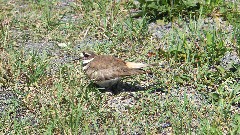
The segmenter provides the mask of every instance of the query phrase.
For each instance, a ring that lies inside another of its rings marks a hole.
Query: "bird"
[[[83,51],[80,55],[80,59],[82,59],[83,70],[88,77],[89,78],[96,84],[102,88],[106,88],[107,89],[111,88],[117,84],[123,77],[147,73],[141,68],[149,67],[157,65],[158,64],[148,64],[131,62],[127,62],[119,58],[115,57],[111,55],[98,55],[91,51]]]

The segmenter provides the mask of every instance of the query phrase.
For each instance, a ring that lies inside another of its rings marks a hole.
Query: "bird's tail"
[[[142,68],[154,66],[158,66],[160,64],[158,63],[150,64],[138,63],[130,62],[126,62],[126,64],[128,67],[129,68],[139,69]]]

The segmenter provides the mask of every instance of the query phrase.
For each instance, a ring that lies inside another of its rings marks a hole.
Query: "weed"
[[[128,2],[122,1],[80,1],[68,2],[34,0],[36,1],[1,1],[0,24],[0,105],[9,109],[0,114],[1,119],[0,126],[0,134],[95,134],[166,134],[170,133],[179,134],[228,134],[239,134],[239,66],[237,62],[233,64],[235,72],[224,68],[221,64],[228,51],[236,51],[239,56],[240,42],[237,3],[218,1],[156,1],[139,1],[139,5],[135,6],[132,1]],[[129,61],[140,61],[148,63],[160,63],[165,60],[164,66],[150,68],[153,74],[136,76],[124,79],[124,83],[144,86],[134,91],[126,89],[116,95],[106,92],[102,92],[92,85],[90,80],[84,75],[80,62],[70,59],[84,49],[89,49],[101,54],[111,54]],[[160,20],[155,32],[160,32],[160,38],[155,38],[149,29],[150,22],[160,18],[168,21],[172,20],[171,24],[167,25]],[[6,92],[3,87],[11,90],[17,96],[6,105],[2,97]],[[132,11],[141,9],[138,19],[133,18]],[[67,44],[66,48],[57,46],[60,43]],[[24,111],[33,113],[33,119],[28,115]],[[217,21],[222,17],[226,21]],[[225,28],[231,23],[231,28]]]

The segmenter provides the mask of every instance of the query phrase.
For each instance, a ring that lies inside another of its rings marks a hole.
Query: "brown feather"
[[[88,68],[86,69],[86,73],[89,77],[91,79],[97,81],[107,80],[116,78],[121,77],[137,74],[141,74],[145,72],[144,71],[139,69],[129,68],[124,61],[118,58],[112,57],[114,56],[104,55],[100,55],[95,57],[94,58],[88,65]]]

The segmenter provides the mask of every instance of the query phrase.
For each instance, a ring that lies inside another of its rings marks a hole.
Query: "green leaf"
[[[156,20],[157,24],[160,25],[164,25],[165,24],[164,20]]]
[[[216,67],[220,72],[222,74],[226,72],[226,70],[221,66],[216,66]]]
[[[212,34],[208,32],[206,36],[207,40],[207,45],[212,45],[213,39],[213,35]]]
[[[184,80],[179,76],[174,76],[174,80],[178,83],[182,83],[180,84],[184,83]]]
[[[212,93],[211,96],[213,99],[213,100],[218,101],[220,99],[220,95],[217,93]]]
[[[158,6],[153,2],[147,6],[149,8],[158,9]]]

